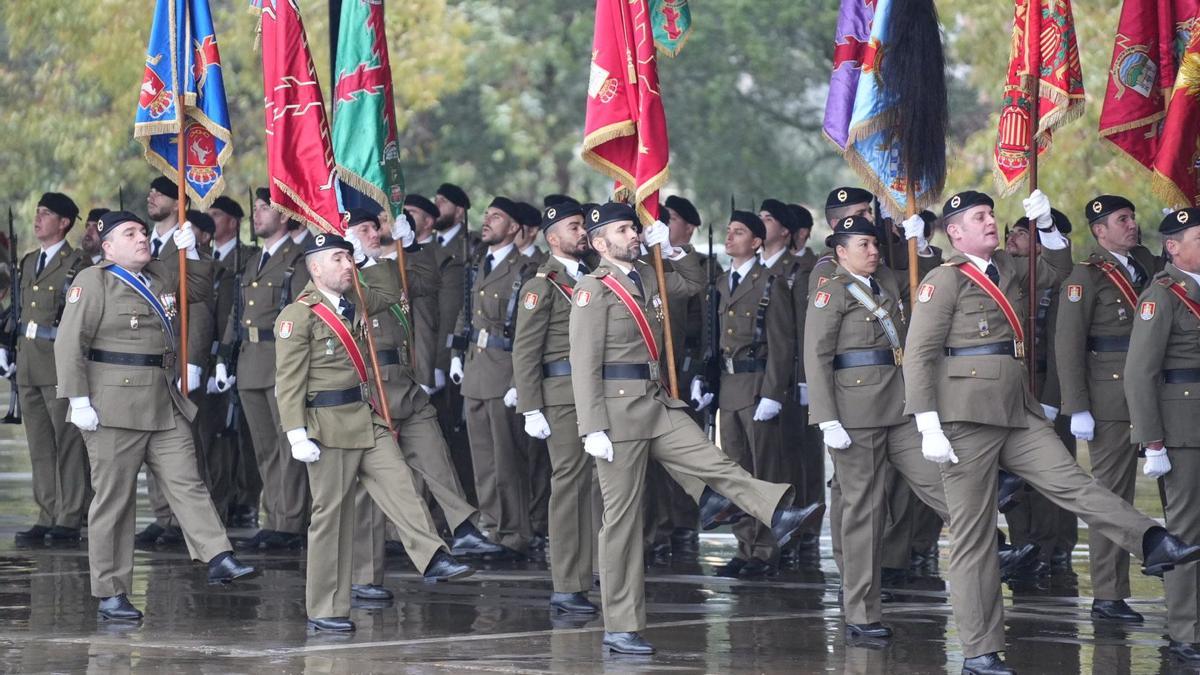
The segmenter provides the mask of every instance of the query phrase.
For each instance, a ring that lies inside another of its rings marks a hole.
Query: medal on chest
[[[1117,310],[1118,319],[1123,322],[1128,320],[1128,315],[1125,307],[1120,305]]]
[[[986,317],[981,317],[979,320],[978,326],[980,337],[986,337],[990,335],[990,328]]]
[[[139,320],[137,315],[130,316],[130,329],[137,329],[139,326]]]
[[[662,301],[661,296],[656,294],[652,300],[655,315],[659,323],[662,323],[664,318],[662,308]]]
[[[334,344],[334,338],[327,338],[325,341],[325,355],[334,355],[334,350],[333,348]]]
[[[165,293],[159,296],[160,302],[166,314],[169,318],[173,318],[177,315],[176,297],[175,293]]]

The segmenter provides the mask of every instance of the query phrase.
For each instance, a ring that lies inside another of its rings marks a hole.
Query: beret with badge
[[[127,222],[134,222],[140,224],[144,230],[147,226],[146,223],[133,213],[126,211],[109,211],[101,216],[97,224],[97,232],[102,239],[116,230],[121,225]]]
[[[1200,207],[1191,207],[1178,210],[1171,213],[1164,217],[1160,224],[1159,231],[1161,235],[1172,235],[1198,225],[1200,225]]]
[[[952,216],[978,206],[986,206],[990,208],[994,208],[994,202],[990,196],[984,193],[976,191],[968,190],[954,195],[944,203],[942,214],[942,219],[944,220]]]
[[[587,212],[585,220],[586,229],[590,232],[598,228],[611,223],[625,221],[632,221],[636,226],[639,222],[636,213],[633,207],[627,204],[619,202],[610,202],[603,204],[595,205]]]
[[[869,203],[875,198],[869,191],[864,189],[855,187],[838,187],[828,194],[824,209],[828,210],[856,204]]]
[[[353,254],[353,246],[341,236],[329,233],[321,233],[312,237],[307,241],[304,252],[305,256],[311,255],[322,251],[339,249]]]
[[[832,226],[832,234],[828,235],[825,240],[825,246],[832,248],[834,245],[834,240],[837,235],[862,235],[877,236],[877,230],[874,224],[869,220],[861,216],[856,215],[843,218]]]
[[[90,210],[87,218],[87,222],[96,222],[106,213],[110,212],[110,209],[102,207],[97,207]]]
[[[545,231],[557,223],[570,217],[583,215],[583,209],[578,203],[560,202],[549,206],[545,209],[542,215],[541,226],[542,231]]]
[[[348,213],[348,217],[347,226],[354,226],[366,222],[373,222],[377,227],[381,226],[378,214],[369,210],[361,208],[351,208]]]
[[[1136,212],[1134,204],[1124,197],[1112,195],[1101,195],[1089,201],[1085,208],[1085,216],[1089,225],[1121,209],[1126,208]]]

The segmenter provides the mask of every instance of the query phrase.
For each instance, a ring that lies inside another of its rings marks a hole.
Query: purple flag
[[[864,62],[873,68],[879,44],[871,42],[871,29],[877,0],[841,0],[833,58],[833,69],[827,101],[823,126],[825,136],[844,151],[846,147],[858,83]]]

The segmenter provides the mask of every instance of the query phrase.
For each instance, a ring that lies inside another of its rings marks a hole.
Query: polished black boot
[[[1184,542],[1164,528],[1156,526],[1149,529],[1145,534],[1143,540],[1143,574],[1154,576],[1161,576],[1163,572],[1172,570],[1175,566],[1190,563],[1200,559],[1200,546],[1190,545]]]
[[[1141,623],[1144,619],[1143,615],[1135,611],[1123,600],[1105,600],[1095,599],[1091,609],[1091,618],[1130,623]]]
[[[551,596],[549,604],[552,609],[559,613],[580,614],[597,614],[598,608],[587,597],[584,592],[566,593],[553,592]]]
[[[355,624],[347,617],[322,617],[318,618],[308,618],[307,625],[310,630],[322,632],[353,632],[356,628]]]
[[[50,527],[39,525],[35,525],[26,530],[16,532],[14,538],[16,542],[23,543],[30,543],[43,541],[50,531]]]
[[[484,534],[470,521],[465,521],[454,529],[454,536],[451,546],[451,554],[457,557],[473,557],[498,554],[503,551],[503,547],[488,540]]]
[[[784,547],[796,534],[804,532],[819,532],[822,520],[826,507],[824,503],[818,502],[802,507],[790,506],[777,509],[772,517],[771,528],[779,547]]]
[[[997,652],[990,653],[965,659],[962,671],[963,675],[1015,675],[1016,671],[1006,665]]]
[[[635,655],[650,655],[655,653],[655,649],[652,645],[636,632],[605,632],[602,644],[612,652]]]
[[[475,570],[470,566],[459,562],[443,550],[439,550],[428,565],[423,575],[426,582],[435,582],[448,581],[472,575]]]
[[[373,584],[352,584],[351,589],[351,596],[355,599],[374,601],[387,601],[393,599],[393,593],[389,590],[379,585]]]
[[[114,621],[139,621],[143,618],[143,614],[129,602],[125,593],[113,596],[101,598],[98,605],[98,613],[103,619]]]
[[[699,506],[702,529],[708,531],[724,525],[732,525],[748,515],[730,500],[706,486],[699,501]]]
[[[879,622],[874,622],[866,624],[846,624],[846,628],[848,635],[854,638],[885,639],[892,637],[893,632],[889,627]]]
[[[216,555],[208,564],[208,583],[226,583],[254,575],[258,572],[254,567],[243,564],[234,557],[229,551]]]
[[[999,485],[997,499],[997,507],[1000,513],[1006,513],[1016,506],[1019,502],[1019,497],[1026,485],[1024,479],[1016,475],[1000,469],[999,476]]]

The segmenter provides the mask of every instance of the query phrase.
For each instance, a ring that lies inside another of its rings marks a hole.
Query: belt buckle
[[[728,374],[735,374],[734,361],[732,357],[726,357],[724,360],[725,372]]]
[[[476,341],[477,346],[481,348],[488,348],[489,334],[487,329],[479,329],[478,334]]]
[[[259,332],[259,328],[255,326],[251,326],[247,328],[247,337],[251,343],[256,343],[260,342]]]
[[[1025,359],[1025,348],[1024,341],[1015,339],[1013,341],[1013,350],[1014,358],[1019,359]]]
[[[897,366],[902,366],[903,362],[903,348],[897,347],[892,349],[893,354],[896,367]]]
[[[649,380],[656,381],[660,379],[660,366],[658,362],[648,362],[650,376]]]
[[[366,402],[370,402],[370,391],[368,382],[360,382],[359,385],[361,400]]]
[[[25,332],[24,333],[26,338],[30,340],[36,339],[37,335],[38,324],[31,321],[26,324]]]
[[[162,355],[162,367],[165,369],[170,369],[174,367],[176,363],[177,355],[175,352],[171,351],[172,352],[167,352]]]

